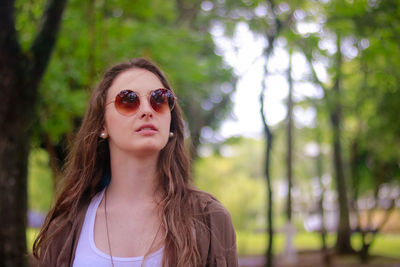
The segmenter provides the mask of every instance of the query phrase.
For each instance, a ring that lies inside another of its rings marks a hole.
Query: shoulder
[[[195,216],[197,215],[204,216],[217,221],[221,223],[227,223],[232,224],[231,216],[228,210],[212,195],[208,193],[199,190],[195,190],[190,193],[193,195]]]
[[[63,217],[65,216],[60,216],[53,219],[49,222],[47,230],[45,234],[44,241],[40,248],[39,257],[37,266],[59,266],[60,264],[59,257],[62,253],[68,240],[72,226],[71,222]]]
[[[69,266],[71,259],[71,255],[73,255],[76,244],[79,237],[80,230],[84,220],[88,204],[86,203],[80,204],[77,212],[73,214],[65,213],[52,219],[49,223],[46,234],[47,240],[41,250],[39,261],[41,266]]]
[[[195,209],[195,215],[200,216],[202,223],[196,227],[196,236],[200,249],[200,254],[204,254],[204,251],[208,251],[207,260],[210,266],[237,266],[236,235],[230,214],[226,208],[213,196],[207,193],[200,191],[194,191],[193,193],[197,203],[197,207]]]
[[[211,231],[211,236],[217,240],[219,240],[227,245],[235,243],[236,239],[236,235],[234,229],[230,213],[213,195],[207,194],[201,201],[201,209],[200,214],[206,219],[206,223],[208,227]]]

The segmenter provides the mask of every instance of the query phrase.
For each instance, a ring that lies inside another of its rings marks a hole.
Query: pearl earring
[[[171,139],[174,135],[174,133],[172,132],[171,133],[170,131],[169,136]]]
[[[107,134],[104,132],[103,131],[100,135],[100,136],[102,139],[106,139],[107,138]]]

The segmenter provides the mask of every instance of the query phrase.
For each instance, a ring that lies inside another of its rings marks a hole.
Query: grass
[[[27,246],[29,254],[31,251],[32,253],[32,246],[34,241],[39,233],[39,229],[35,228],[28,228],[26,231]]]
[[[386,256],[394,258],[399,258],[400,260],[400,233],[395,233],[397,234],[392,233],[394,234],[378,234],[371,248],[371,254],[375,255],[379,255]],[[360,248],[361,246],[361,236],[357,235],[352,237],[352,244],[354,248]]]
[[[257,234],[244,232],[237,232],[238,251],[239,255],[260,255],[266,252],[267,239],[265,234],[261,233]],[[383,234],[378,234],[370,250],[370,255],[381,255],[400,259],[400,234],[392,234],[387,233]],[[294,245],[298,250],[321,249],[321,240],[319,234],[306,232],[298,232],[294,239]],[[282,253],[285,245],[285,236],[281,233],[277,233],[274,235],[273,246],[273,253],[278,254]],[[351,240],[353,248],[358,250],[361,246],[361,237],[358,235],[353,235]],[[330,233],[327,237],[327,243],[330,248],[335,244],[335,235]]]

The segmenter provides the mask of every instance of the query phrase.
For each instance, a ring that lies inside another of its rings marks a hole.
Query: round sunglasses
[[[116,110],[122,115],[126,116],[130,116],[135,114],[139,111],[140,103],[140,94],[134,91],[127,89],[121,91],[116,95],[115,100],[106,104],[106,106],[112,103],[114,103]],[[159,113],[163,113],[167,111],[172,111],[174,107],[176,102],[176,98],[170,89],[163,88],[158,88],[147,93],[146,95],[153,110]]]

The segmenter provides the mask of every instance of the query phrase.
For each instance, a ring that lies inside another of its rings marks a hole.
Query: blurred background
[[[156,62],[165,72],[184,111],[190,154],[193,160],[193,181],[199,188],[215,195],[230,212],[237,234],[240,266],[365,266],[400,266],[400,2],[396,0],[169,0],[86,0],[18,0],[3,2],[0,7],[0,80],[3,102],[0,111],[0,230],[0,266],[23,266],[23,254],[31,250],[33,241],[52,202],[56,186],[62,179],[62,170],[67,152],[83,116],[91,89],[95,87],[105,69],[115,63],[136,57],[146,57]]]

